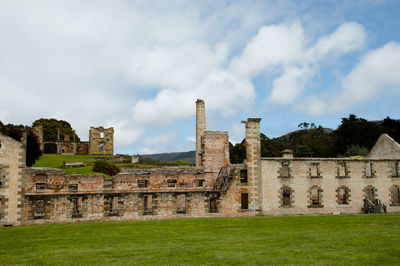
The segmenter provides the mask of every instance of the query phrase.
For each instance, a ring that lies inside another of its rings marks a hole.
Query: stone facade
[[[400,212],[400,158],[393,149],[387,153],[387,147],[397,147],[397,143],[383,136],[383,141],[378,141],[372,156],[364,159],[342,158],[294,158],[292,150],[285,150],[280,158],[261,158],[260,118],[250,118],[243,122],[246,128],[246,159],[243,164],[229,165],[229,138],[227,132],[217,131],[206,131],[204,101],[198,100],[195,105],[198,111],[196,137],[200,141],[196,153],[197,158],[196,167],[125,168],[111,179],[104,179],[102,175],[66,175],[62,170],[46,168],[25,168],[25,145],[0,134],[0,216],[0,224],[7,225],[56,223],[60,222],[174,218],[193,217],[240,217],[262,215],[280,215],[362,213],[364,198],[373,202],[378,199],[387,205],[387,212]],[[100,154],[99,143],[106,142],[101,152],[112,154],[113,129],[91,128],[91,153]]]
[[[37,136],[41,151],[44,152],[47,145],[55,145],[56,153],[59,154],[75,154],[84,155],[88,154],[93,155],[113,155],[114,149],[114,140],[113,142],[114,129],[110,128],[106,129],[102,127],[91,127],[89,131],[89,141],[76,141],[74,136],[73,141],[67,136],[65,136],[64,140],[60,140],[59,130],[58,133],[57,141],[44,141],[43,136],[43,128],[41,125],[33,128],[35,135]]]
[[[107,129],[102,127],[91,127],[89,133],[89,154],[98,155],[113,155],[114,153],[114,130],[112,127]]]
[[[24,185],[26,174],[26,169],[25,165],[26,161],[25,154],[25,135],[20,143],[11,138],[0,133],[0,212],[0,225],[17,225],[23,223],[23,217]]]

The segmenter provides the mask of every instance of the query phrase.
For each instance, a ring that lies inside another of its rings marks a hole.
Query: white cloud
[[[336,94],[326,93],[322,95],[309,97],[301,108],[302,109],[313,115],[322,115],[326,113],[332,113],[349,109],[352,105],[358,105],[379,96],[386,94],[395,94],[400,92],[400,43],[391,42],[377,49],[370,51],[362,58],[358,64],[342,82],[342,90]]]

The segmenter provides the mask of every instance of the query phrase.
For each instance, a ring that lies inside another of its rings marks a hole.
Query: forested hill
[[[351,156],[358,155],[365,156],[375,143],[379,136],[383,133],[387,133],[398,142],[400,142],[400,121],[389,118],[379,121],[369,121],[350,114],[348,118],[343,118],[341,123],[336,130],[330,130],[314,124],[304,122],[299,125],[300,130],[295,131],[277,138],[269,138],[265,135],[261,133],[261,152],[263,157],[280,157],[283,149],[293,149],[295,157],[332,157]],[[245,157],[245,143],[243,139],[242,143],[230,146],[230,157],[232,163],[241,163]]]
[[[187,152],[180,152],[164,153],[154,154],[144,155],[140,155],[140,157],[154,159],[152,160],[157,160],[165,162],[172,162],[181,160],[184,161],[191,163],[195,163],[195,151],[189,151]]]

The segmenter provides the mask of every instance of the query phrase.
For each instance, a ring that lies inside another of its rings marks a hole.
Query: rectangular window
[[[392,173],[392,177],[399,177],[400,174],[399,171],[400,173],[399,168],[399,162],[397,161],[393,162],[391,164]]]
[[[282,162],[280,176],[283,178],[288,178],[289,176],[289,162]]]
[[[71,184],[68,186],[69,190],[70,191],[78,191],[78,184]]]
[[[400,205],[400,188],[398,187],[394,187],[393,190],[393,205]]]
[[[218,212],[217,203],[217,199],[215,197],[211,197],[210,200],[210,213],[216,213]]]
[[[348,204],[348,197],[346,188],[339,188],[339,192],[338,190],[339,196],[338,194],[339,198],[339,204]]]
[[[82,197],[80,196],[81,197],[76,197],[72,198],[73,208],[72,213],[72,217],[82,217]]]
[[[197,187],[203,187],[204,185],[204,179],[198,179],[197,182]]]
[[[104,143],[102,142],[100,142],[100,148],[99,146],[100,151],[104,151]]]
[[[35,201],[35,210],[34,214],[35,218],[39,218],[45,216],[45,201],[43,199],[39,199]]]
[[[240,169],[240,183],[246,183],[248,182],[248,178],[247,171],[246,169],[242,169],[241,171]]]
[[[152,200],[152,196],[151,194],[149,195],[145,195],[144,198],[144,213],[152,213],[152,207],[153,203]]]
[[[100,138],[102,138],[103,140],[104,136],[104,132],[100,132]]]
[[[181,194],[177,196],[177,213],[186,213],[185,195],[185,194]]]
[[[46,186],[46,184],[44,183],[35,183],[36,190],[45,190]]]
[[[113,196],[111,199],[111,203],[109,212],[110,212],[111,215],[116,214],[118,214],[119,209],[118,206],[118,196]]]
[[[175,187],[176,185],[176,180],[172,179],[168,179],[167,183],[168,181],[168,187]]]
[[[248,208],[248,193],[241,193],[241,209],[243,210],[247,210]]]
[[[370,162],[366,162],[365,165],[365,172],[366,178],[372,178],[372,163]]]
[[[282,194],[282,206],[286,206],[287,207],[291,206],[290,195],[291,197],[290,193],[291,195],[290,191],[291,192],[289,188],[285,188],[287,189],[283,189]]]
[[[370,200],[373,204],[375,200],[375,190],[372,188],[367,188],[366,191],[366,198]]]
[[[313,178],[319,177],[319,173],[318,164],[316,163],[312,163],[311,166],[311,177],[315,177]]]
[[[340,164],[339,162],[338,169],[338,176],[341,177],[345,177],[346,175],[346,166],[345,162],[341,162]]]
[[[319,188],[313,188],[311,191],[311,198],[312,206],[320,206],[320,195],[321,197]]]
[[[141,188],[146,188],[148,184],[148,181],[146,180],[138,180],[138,187]]]

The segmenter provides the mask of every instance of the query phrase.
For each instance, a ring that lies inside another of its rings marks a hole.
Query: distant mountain
[[[140,155],[140,157],[148,158],[153,159],[159,160],[165,162],[172,162],[178,160],[182,160],[191,163],[195,163],[195,151],[190,151],[186,152],[180,152],[164,153],[154,154]]]

